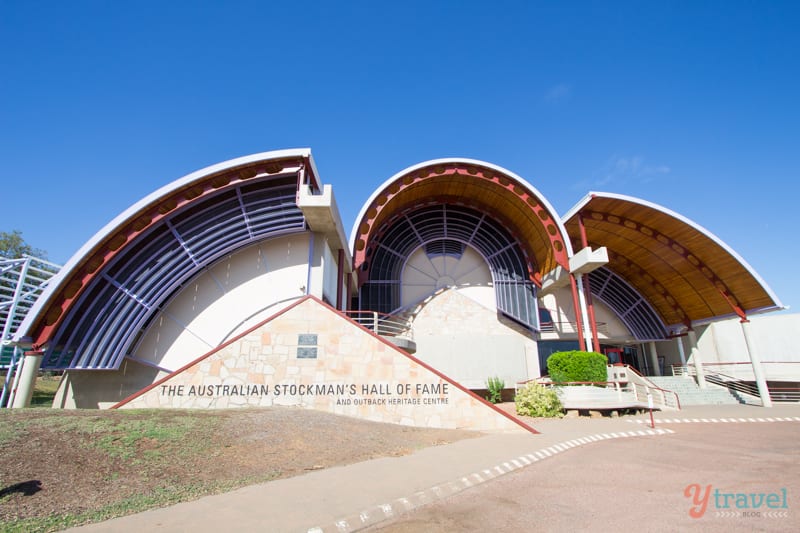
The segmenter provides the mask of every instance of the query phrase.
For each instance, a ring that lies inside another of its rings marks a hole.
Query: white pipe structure
[[[13,406],[18,389],[20,381],[23,363],[24,363],[24,354],[17,361],[14,370],[14,374],[10,392],[7,402],[7,407],[13,407]]]
[[[10,407],[13,401],[13,392],[16,385],[20,363],[19,359],[21,351],[16,345],[6,371],[6,375],[4,380],[2,393],[0,396],[0,408]]]
[[[7,318],[0,336],[0,340],[4,341],[11,336],[11,330],[14,324],[18,307],[24,292],[25,284],[29,269],[33,258],[26,256],[23,260],[11,302],[7,314]]]

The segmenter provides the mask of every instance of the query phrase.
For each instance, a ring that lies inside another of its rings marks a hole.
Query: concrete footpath
[[[152,530],[168,532],[207,532],[224,530],[286,532],[345,532],[358,530],[488,481],[502,475],[580,446],[589,446],[595,442],[619,438],[656,439],[680,430],[680,423],[767,423],[771,421],[800,422],[800,408],[796,405],[767,408],[743,406],[703,406],[655,414],[655,429],[651,428],[649,416],[598,419],[580,418],[541,421],[532,425],[542,433],[535,435],[525,432],[490,434],[445,445],[427,448],[406,456],[377,459],[313,472],[300,476],[247,487],[227,493],[69,530],[77,532],[138,532]]]

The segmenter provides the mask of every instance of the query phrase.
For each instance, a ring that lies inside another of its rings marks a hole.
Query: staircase
[[[690,377],[678,376],[663,376],[661,377],[650,376],[646,377],[658,387],[676,392],[680,399],[681,406],[702,405],[716,405],[737,404],[742,403],[735,397],[730,392],[727,388],[722,388],[711,385],[704,389],[700,389],[694,379]]]
[[[344,312],[348,317],[367,329],[392,343],[399,348],[413,355],[416,351],[416,344],[413,338],[413,331],[411,322],[401,315],[390,315],[373,311],[355,310],[348,310]]]

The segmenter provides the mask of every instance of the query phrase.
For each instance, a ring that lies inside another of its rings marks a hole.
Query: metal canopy
[[[100,232],[76,254],[38,301],[16,338],[24,335],[35,345],[47,345],[43,368],[116,369],[143,329],[170,297],[201,271],[237,249],[276,236],[307,230],[305,219],[297,204],[297,191],[300,186],[320,189],[308,150],[287,150],[251,156],[219,164],[189,175],[157,191],[133,206]]]
[[[781,303],[766,284],[750,266],[728,246],[709,231],[664,207],[631,197],[608,193],[590,193],[565,216],[565,225],[574,245],[580,248],[582,219],[588,244],[594,248],[606,245],[609,253],[608,270],[623,279],[646,299],[667,327],[688,326],[730,316],[744,317],[748,314],[782,309]],[[596,284],[592,281],[593,293]]]
[[[117,368],[137,336],[163,303],[185,283],[219,259],[239,248],[266,238],[305,230],[305,219],[295,204],[296,176],[287,178],[238,187],[208,198],[166,219],[135,244],[129,247],[104,269],[70,312],[51,342],[45,367],[68,368]]]
[[[661,340],[667,337],[669,332],[659,316],[647,300],[633,287],[622,278],[606,267],[602,267],[589,274],[592,295],[613,309],[635,338],[640,341],[648,341]]]

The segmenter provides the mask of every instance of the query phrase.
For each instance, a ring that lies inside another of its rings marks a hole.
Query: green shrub
[[[536,383],[530,383],[516,392],[515,398],[516,410],[517,414],[525,416],[538,417],[561,417],[563,414],[563,408],[556,391]]]
[[[495,404],[502,402],[502,392],[505,387],[505,383],[501,378],[495,377],[491,377],[487,379],[487,386],[488,394],[486,399]]]
[[[554,383],[577,382],[607,382],[607,360],[604,355],[596,352],[568,351],[553,353],[547,360],[548,371],[551,379]]]

